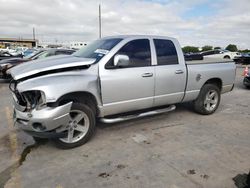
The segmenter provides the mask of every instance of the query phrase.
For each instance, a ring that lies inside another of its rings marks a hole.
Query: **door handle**
[[[176,69],[175,74],[183,74],[184,73],[183,70],[177,70]]]
[[[142,77],[152,77],[153,75],[153,73],[146,73],[142,74]]]

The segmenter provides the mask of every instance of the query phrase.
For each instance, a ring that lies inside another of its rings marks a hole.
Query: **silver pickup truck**
[[[10,84],[10,89],[13,93],[14,103],[14,114],[15,124],[36,139],[43,138],[53,138],[60,147],[67,148],[72,148],[83,144],[88,141],[95,131],[96,120],[106,123],[112,123],[135,118],[172,111],[176,103],[191,102],[195,111],[204,115],[212,114],[219,106],[221,94],[232,90],[234,85],[236,65],[228,60],[222,60],[208,59],[185,62],[181,47],[176,39],[167,37],[153,36],[115,36],[103,38],[92,43],[70,56],[59,56],[25,63],[9,70],[13,79]]]

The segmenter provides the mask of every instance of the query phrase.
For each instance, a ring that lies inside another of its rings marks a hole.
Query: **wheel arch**
[[[53,106],[58,106],[63,105],[69,102],[73,102],[85,104],[89,106],[93,111],[95,114],[95,115],[99,114],[97,99],[95,97],[92,93],[85,91],[75,91],[77,92],[72,92],[64,94],[64,95],[59,98],[58,99],[54,104],[53,102]]]
[[[222,80],[219,78],[212,78],[208,80],[203,84],[203,86],[207,84],[213,84],[217,86],[220,90],[221,92],[222,88]]]

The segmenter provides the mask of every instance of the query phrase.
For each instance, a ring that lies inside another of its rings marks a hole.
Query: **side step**
[[[159,109],[146,112],[141,113],[139,114],[123,116],[115,118],[100,118],[100,121],[103,123],[114,123],[130,120],[139,118],[143,117],[150,116],[158,114],[160,114],[172,111],[176,109],[176,106],[175,105],[171,105],[168,107],[163,109]]]

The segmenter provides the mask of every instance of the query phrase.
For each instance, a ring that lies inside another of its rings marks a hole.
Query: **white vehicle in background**
[[[24,51],[28,49],[27,47],[17,47],[14,49],[7,47],[8,48],[0,49],[0,51],[4,52],[8,52],[10,54],[14,56],[21,55]]]
[[[202,55],[205,56],[213,58],[228,59],[233,59],[238,56],[240,56],[240,53],[238,52],[232,52],[227,50],[219,49],[214,49],[216,50],[212,50],[201,52]]]

